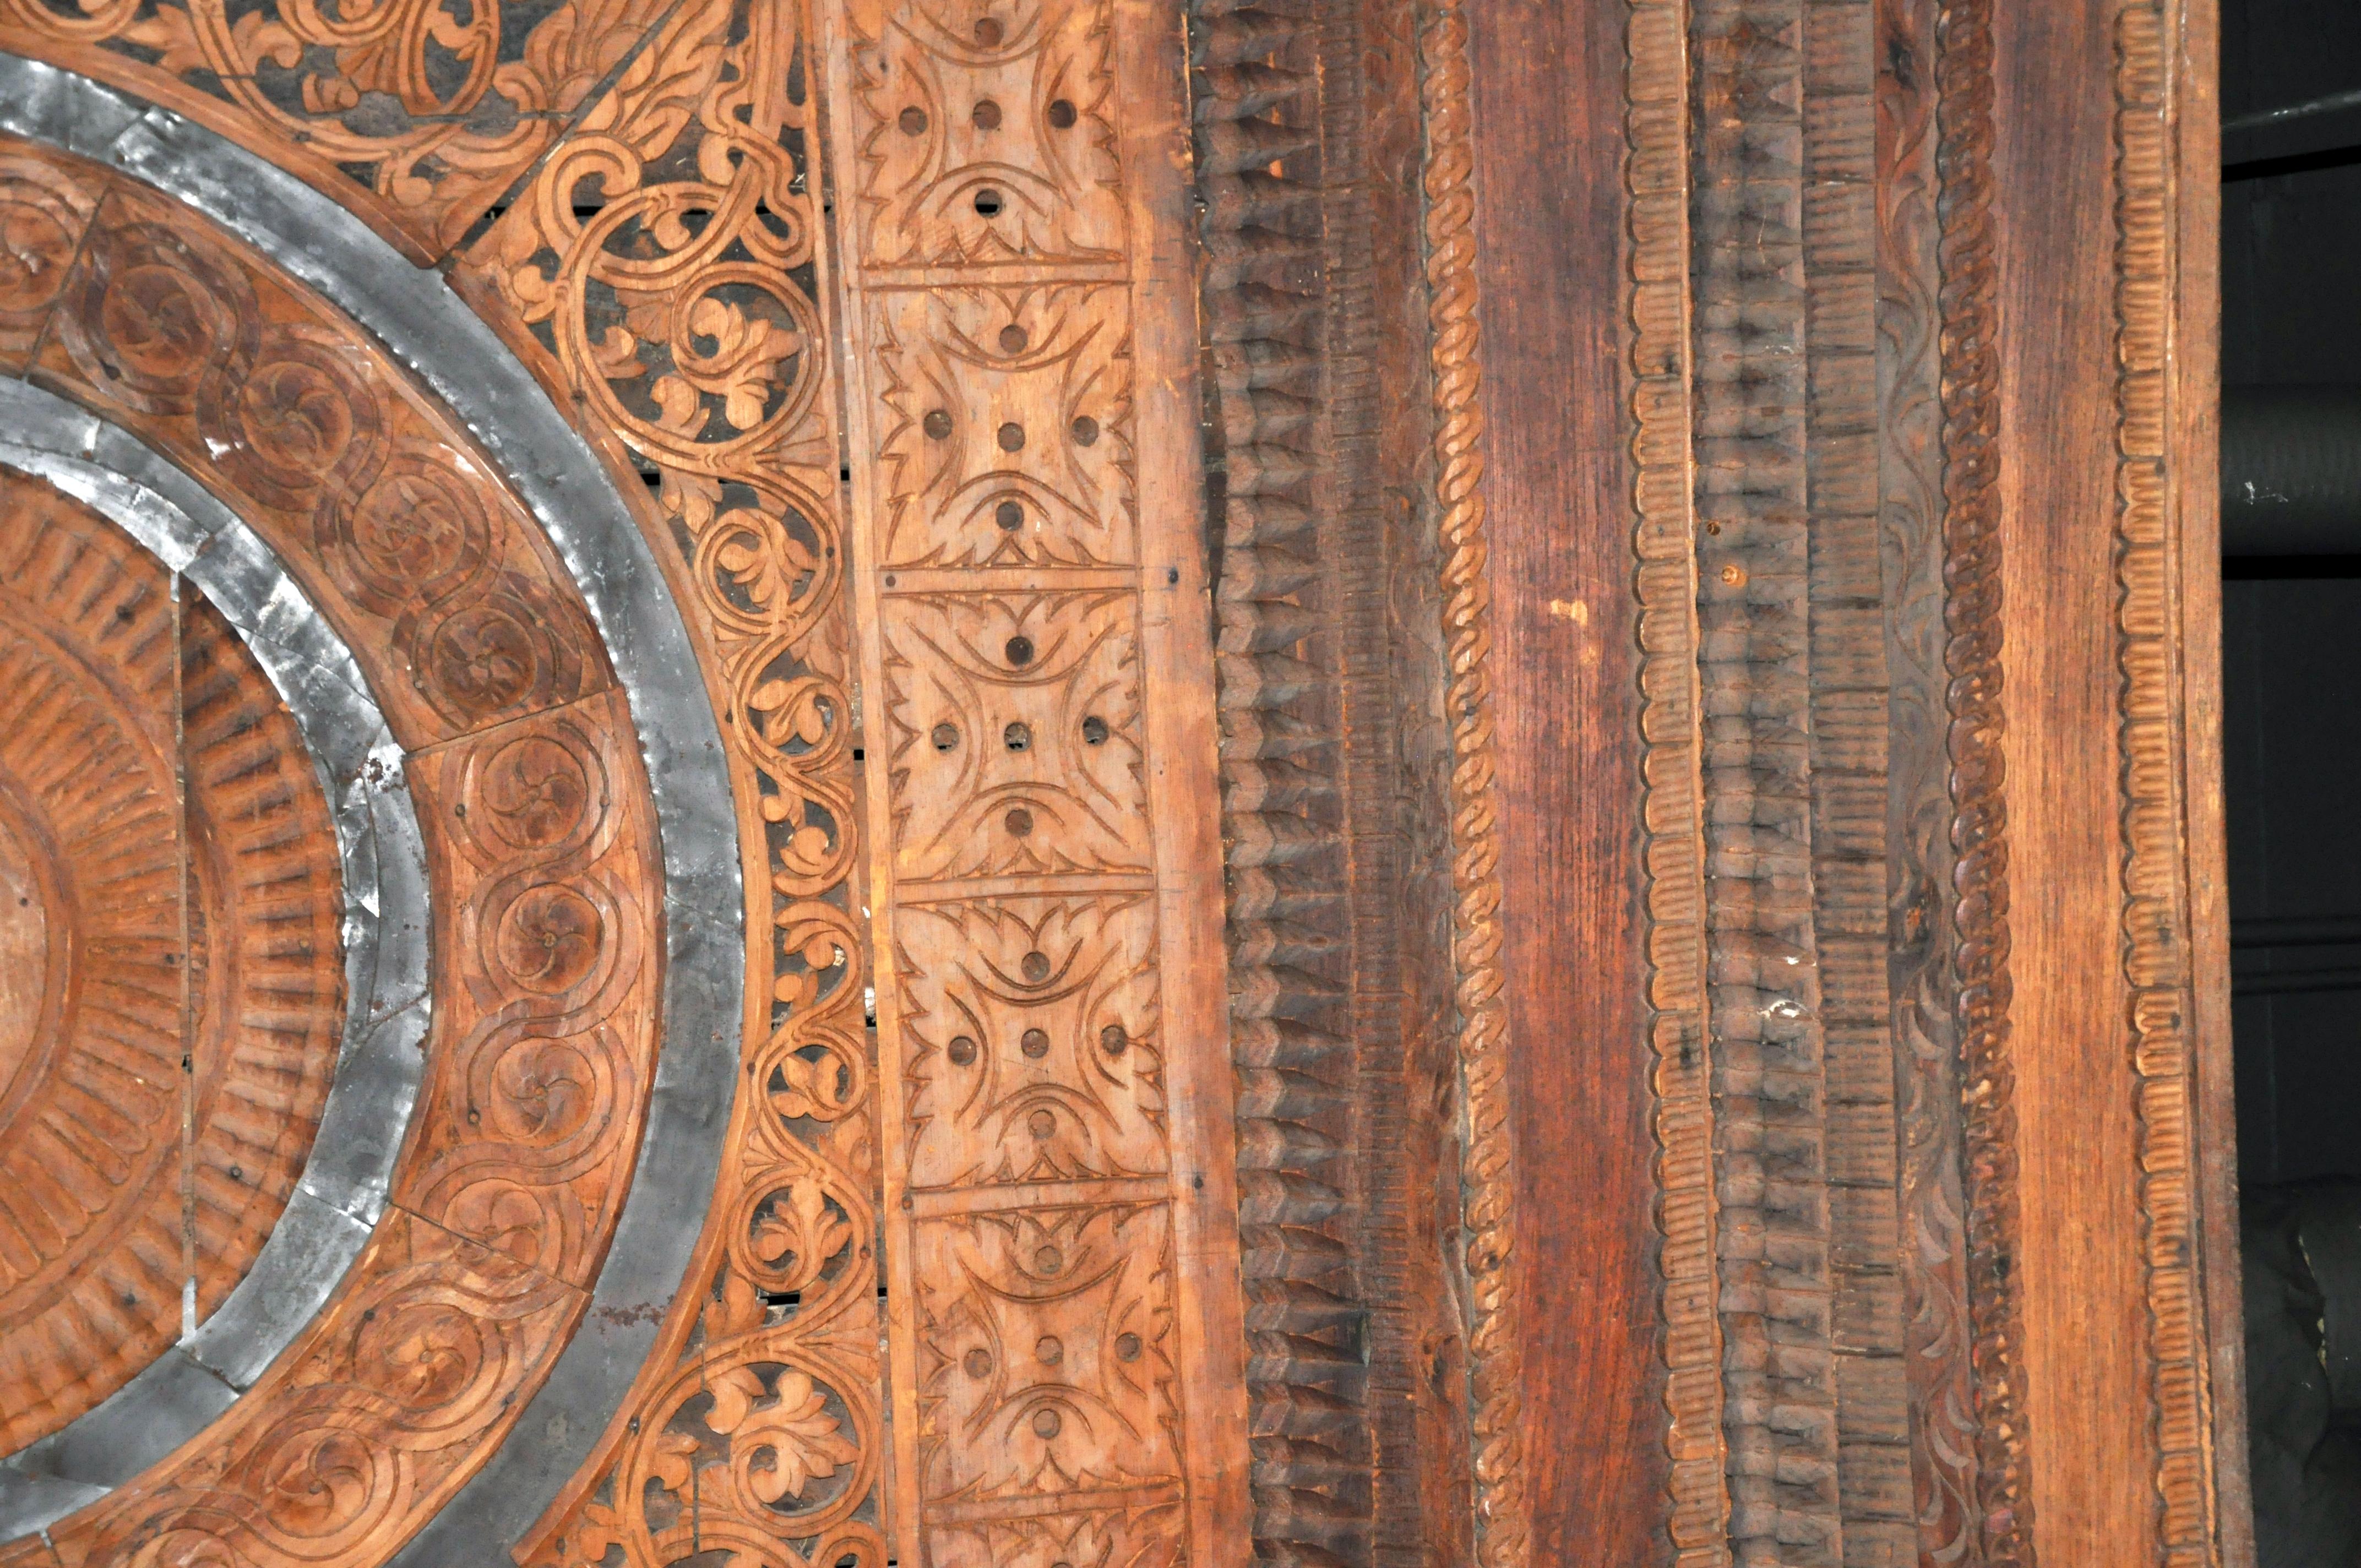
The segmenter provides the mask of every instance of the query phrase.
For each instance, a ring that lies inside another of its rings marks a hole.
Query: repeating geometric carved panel
[[[1213,870],[1211,659],[1195,490],[1186,278],[1133,229],[1140,193],[1180,232],[1177,16],[1080,0],[966,5],[940,0],[829,4],[831,143],[847,232],[847,394],[870,792],[884,834],[874,847],[879,1047],[889,1097],[884,1169],[896,1420],[898,1543],[904,1562],[928,1567],[1244,1560],[1237,1475],[1209,1457],[1240,1442],[1235,1281],[1218,1262],[1235,1255],[1225,1100],[1214,904],[1201,894]]]
[[[598,638],[546,541],[449,418],[413,387],[403,372],[305,291],[194,229],[171,202],[122,185],[108,196],[63,291],[33,378],[126,422],[142,425],[173,458],[220,492],[281,556],[330,620],[356,628],[349,642],[372,676],[395,737],[412,748],[582,696],[611,684]]]
[[[937,1539],[1025,1521],[1035,1537],[1070,1532],[1075,1515],[1168,1511],[1182,1494],[1177,1372],[1173,1354],[1170,1214],[1164,1203],[1140,1202],[975,1212],[919,1223],[913,1242],[919,1355],[920,1486],[935,1561],[957,1563],[965,1554],[936,1546]],[[1008,1560],[1003,1544],[988,1561]]]
[[[895,957],[903,989],[909,1181],[913,1189],[1154,1175],[1170,1168],[1159,1025],[1154,908],[1144,894],[906,904]]]
[[[1146,872],[1149,866],[1136,596],[1108,589],[1082,593],[896,594],[882,601],[879,632],[884,658],[884,741],[891,758],[892,844],[899,874],[916,882],[1004,875]]]
[[[633,53],[666,8],[649,0],[404,0],[348,10],[273,0],[245,6],[216,0],[106,0],[100,4],[8,0],[0,12],[14,47],[132,90],[249,145],[346,205],[423,263],[441,256],[543,154],[588,93]]]
[[[1020,263],[1060,269],[1122,263],[1129,238],[1115,126],[1112,5],[1108,0],[1024,0],[986,8],[944,0],[902,5],[863,0],[844,10],[852,47],[853,93],[844,134],[853,148],[854,264],[862,268],[961,268]]]
[[[1118,287],[1050,286],[967,291],[907,291],[880,296],[873,326],[883,403],[880,460],[888,491],[884,564],[896,567],[1127,565],[1138,560],[1130,415],[1132,361],[1127,291]],[[1027,425],[1044,410],[1053,414],[1044,429]]]
[[[437,964],[454,983],[438,1025],[446,1043],[425,1092],[431,1110],[393,1196],[412,1212],[577,1287],[589,1283],[633,1167],[642,1066],[626,1044],[654,1026],[651,916],[637,896],[655,875],[652,838],[627,806],[640,764],[620,694],[606,693],[414,757],[408,771],[423,821],[437,822],[434,867],[451,909],[438,924]]]

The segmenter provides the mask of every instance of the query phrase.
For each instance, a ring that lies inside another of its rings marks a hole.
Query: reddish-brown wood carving
[[[336,850],[309,755],[278,696],[216,611],[170,582],[166,568],[102,517],[35,480],[0,472],[0,688],[12,694],[0,743],[0,1446],[10,1452],[69,1421],[141,1369],[181,1334],[185,1284],[200,1316],[211,1313],[247,1269],[287,1200],[309,1146],[336,1053],[344,991]]]
[[[615,1550],[633,1568],[690,1561],[719,1543],[763,1561],[884,1563],[882,1479],[886,1457],[877,1305],[875,1078],[862,1011],[866,945],[853,885],[862,846],[832,377],[812,273],[822,225],[812,192],[809,63],[797,6],[767,0],[705,0],[684,6],[553,154],[522,200],[472,249],[456,282],[576,412],[628,492],[653,489],[642,515],[696,638],[731,761],[748,898],[748,1006],[741,1091],[697,1255],[643,1370],[588,1464],[515,1552],[526,1563],[597,1563]]]
[[[1232,1562],[1246,1555],[1233,1178],[1212,869],[1213,727],[1203,560],[1192,526],[1191,277],[1170,249],[1179,236],[1178,6],[1150,16],[1091,0],[1029,0],[1012,7],[860,2],[826,10],[831,136],[851,361],[847,367],[872,813],[898,1481],[895,1515],[902,1560],[930,1564]]]
[[[555,7],[500,0],[467,5],[446,0],[399,0],[343,14],[300,3],[238,8],[219,0],[108,0],[97,5],[9,0],[0,13],[13,47],[138,93],[236,138],[345,204],[423,263],[446,253],[565,131],[596,88],[638,51],[668,8],[644,0],[570,0]]]
[[[51,171],[40,191],[78,190],[95,198],[90,234],[45,323],[23,323],[40,348],[30,375],[128,429],[214,489],[277,551],[357,657],[409,759],[434,878],[435,992],[427,1083],[392,1185],[395,1200],[335,1298],[221,1420],[133,1483],[51,1529],[65,1564],[211,1554],[263,1566],[390,1553],[476,1470],[523,1409],[581,1313],[633,1167],[654,1069],[661,897],[653,807],[637,742],[582,601],[528,513],[445,411],[348,321],[187,209],[70,159],[12,144],[0,151]]]

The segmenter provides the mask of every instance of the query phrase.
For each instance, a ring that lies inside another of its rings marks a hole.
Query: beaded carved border
[[[1631,0],[1627,24],[1626,304],[1641,660],[1643,817],[1659,1198],[1671,1540],[1683,1565],[1728,1563],[1730,1507],[1724,1433],[1710,1064],[1708,1053],[1701,713],[1690,403],[1688,13],[1686,0]]]
[[[1992,0],[1960,0],[1940,9],[1937,26],[1940,202],[1945,621],[1956,955],[1952,1007],[1959,1039],[1971,1380],[1976,1402],[1976,1507],[1984,1563],[2029,1566],[2034,1555],[2015,1253],[2021,1241],[2009,1015],[2008,851],[2004,785],[1997,270],[1993,214],[1993,44]]]
[[[2141,1252],[2146,1272],[2150,1389],[2162,1561],[2191,1568],[2217,1561],[2210,1373],[2197,1201],[2194,1004],[2180,706],[2180,530],[2175,494],[2173,364],[2178,319],[2177,182],[2173,117],[2177,7],[2158,0],[2126,0],[2114,14],[2116,532],[2121,728],[2122,935],[2132,1061],[2138,1079]]]

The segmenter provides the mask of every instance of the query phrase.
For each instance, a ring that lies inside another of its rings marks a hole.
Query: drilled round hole
[[[1108,738],[1109,729],[1105,721],[1098,716],[1093,715],[1084,717],[1082,726],[1082,733],[1086,744],[1095,746],[1104,744]]]
[[[1027,1118],[1028,1131],[1037,1141],[1046,1142],[1053,1136],[1056,1129],[1055,1114],[1045,1109],[1036,1109]]]
[[[1010,809],[1004,817],[1004,827],[1012,837],[1021,839],[1029,837],[1034,828],[1034,819],[1028,809],[1020,806]]]
[[[973,200],[973,209],[979,215],[988,218],[995,217],[1003,210],[1004,201],[1001,193],[995,189],[987,188],[978,192]]]
[[[1049,105],[1047,113],[1048,121],[1053,128],[1065,129],[1072,127],[1079,118],[1076,107],[1071,101],[1062,98],[1055,100]]]
[[[999,346],[1004,353],[1014,355],[1022,353],[1029,344],[1029,334],[1022,325],[1012,323],[1003,327],[998,334]]]
[[[917,106],[913,105],[905,108],[900,112],[897,122],[900,129],[906,134],[914,137],[923,135],[928,126],[928,117],[925,111]]]
[[[952,420],[948,411],[938,409],[928,411],[922,421],[922,427],[927,436],[936,440],[947,439],[952,432]]]
[[[930,741],[938,751],[949,751],[957,746],[960,737],[958,728],[947,722],[935,725],[930,731]]]
[[[1054,1276],[1061,1270],[1064,1263],[1061,1252],[1053,1245],[1045,1245],[1038,1249],[1032,1259],[1033,1272],[1040,1276]]]
[[[1074,441],[1079,444],[1086,447],[1094,444],[1099,436],[1100,427],[1094,419],[1087,415],[1077,416],[1071,422],[1071,431]]]
[[[1143,1345],[1140,1337],[1135,1333],[1127,1332],[1118,1336],[1115,1344],[1116,1354],[1119,1359],[1126,1363],[1137,1361],[1142,1353]]]
[[[986,48],[997,47],[1003,40],[1005,34],[1003,24],[994,17],[985,16],[977,20],[973,27],[973,35],[977,43]]]
[[[997,432],[997,444],[1004,452],[1014,453],[1022,449],[1026,444],[1026,433],[1022,425],[1013,421],[1000,425]]]
[[[1044,1365],[1053,1365],[1062,1361],[1063,1350],[1061,1342],[1056,1336],[1045,1335],[1037,1340],[1036,1352],[1037,1359]]]
[[[1110,1024],[1103,1028],[1100,1035],[1101,1047],[1109,1054],[1119,1056],[1127,1048],[1128,1041],[1127,1031],[1119,1024]]]
[[[1037,950],[1026,953],[1020,961],[1020,971],[1027,982],[1038,984],[1048,979],[1052,967],[1046,955]]]
[[[1030,1028],[1022,1033],[1020,1047],[1024,1055],[1029,1058],[1039,1059],[1047,1055],[1049,1045],[1049,1036],[1045,1031],[1038,1028]]]
[[[1010,751],[1023,751],[1028,749],[1031,743],[1031,733],[1028,726],[1021,721],[1014,721],[1005,726],[1004,732],[1004,743]]]
[[[994,511],[994,520],[998,527],[1005,531],[1014,532],[1022,525],[1024,515],[1022,507],[1014,500],[1004,500],[997,505]]]
[[[1020,668],[1031,663],[1035,652],[1034,646],[1028,638],[1020,634],[1010,638],[1005,645],[1005,654],[1008,663],[1013,667]]]
[[[993,1358],[986,1350],[979,1347],[969,1350],[963,1360],[964,1368],[972,1377],[982,1379],[989,1376],[993,1369]]]
[[[979,130],[989,131],[996,129],[1001,123],[1002,112],[996,102],[984,98],[974,104],[972,114],[972,123]]]
[[[958,1036],[950,1041],[948,1049],[948,1056],[954,1065],[964,1067],[973,1063],[977,1055],[977,1044],[971,1036]]]
[[[1038,1436],[1045,1440],[1056,1437],[1061,1430],[1062,1421],[1059,1412],[1053,1409],[1044,1409],[1036,1412],[1031,1421],[1032,1429]]]

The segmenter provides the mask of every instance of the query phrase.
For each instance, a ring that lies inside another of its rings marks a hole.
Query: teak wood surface
[[[36,137],[0,143],[0,362],[149,445],[267,539],[351,648],[404,753],[434,877],[434,1032],[385,1222],[281,1360],[178,1453],[0,1549],[0,1566],[389,1564],[491,1460],[583,1326],[661,1092],[666,906],[651,736],[682,715],[635,710],[566,520],[536,515],[509,456],[314,278],[164,180],[141,137],[246,148],[445,282],[580,436],[648,545],[715,723],[745,911],[736,1087],[679,1284],[627,1305],[638,1362],[507,1554],[534,1568],[744,1568],[1873,1564],[2248,1563],[2219,786],[2213,0],[783,0],[379,5],[0,3],[0,48],[130,94],[115,165]],[[107,644],[109,593],[150,633],[167,572],[69,501],[7,480],[0,610],[15,679],[0,696],[0,870],[57,929],[0,920],[0,954],[42,953],[40,982],[0,978],[1,1117],[71,1004],[48,954],[100,952],[85,991],[135,970],[148,1056],[187,1038],[200,1090],[60,1111],[89,1158],[0,1191],[0,1222],[51,1198],[89,1223],[0,1233],[0,1442],[58,1430],[170,1343],[185,1275],[204,1311],[263,1234],[334,1059],[333,848],[285,721],[202,606],[183,661]],[[284,1052],[232,1177],[203,1089],[226,1028],[278,1007]],[[77,772],[140,833],[107,924],[58,890],[111,887],[57,822]],[[235,1003],[230,944],[262,879],[278,903],[273,1003]],[[35,627],[70,558],[110,583]]]

